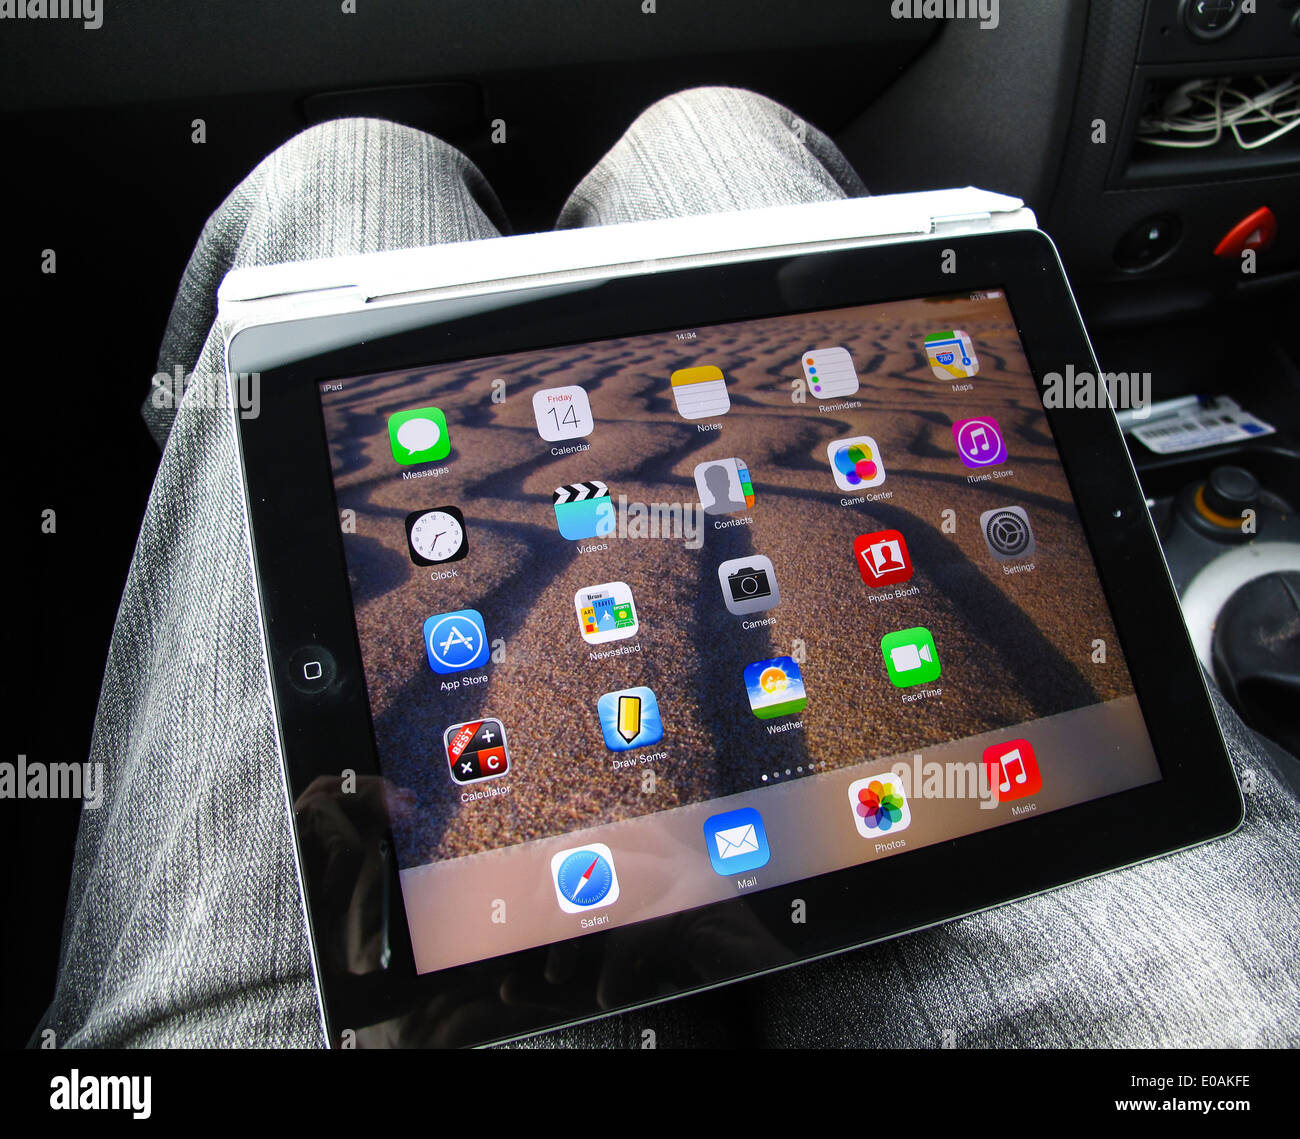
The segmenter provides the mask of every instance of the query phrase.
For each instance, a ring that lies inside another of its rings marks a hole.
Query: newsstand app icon
[[[510,766],[504,727],[499,720],[491,717],[452,725],[444,731],[444,743],[452,779],[459,784],[466,784],[500,777],[508,773]]]

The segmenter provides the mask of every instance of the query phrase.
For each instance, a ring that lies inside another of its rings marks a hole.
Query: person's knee
[[[644,110],[633,123],[631,131],[643,126],[652,126],[686,117],[705,130],[735,130],[738,123],[759,121],[776,122],[793,129],[799,118],[781,104],[761,94],[746,89],[722,86],[701,86],[680,91],[660,99]]]

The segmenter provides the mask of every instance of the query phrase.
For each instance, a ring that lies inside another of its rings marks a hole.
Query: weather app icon
[[[451,674],[476,668],[486,664],[489,656],[489,647],[482,615],[473,608],[430,616],[423,624],[423,637],[430,669],[439,674]]]
[[[803,710],[807,702],[804,684],[800,668],[792,657],[782,656],[752,663],[744,669],[744,680],[752,713],[759,719],[769,719],[797,713]]]

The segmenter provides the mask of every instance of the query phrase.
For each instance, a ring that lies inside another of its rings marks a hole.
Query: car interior
[[[177,284],[204,221],[262,156],[310,125],[343,116],[379,117],[422,129],[458,147],[485,172],[518,234],[549,228],[570,190],[647,105],[670,93],[705,84],[748,88],[773,98],[830,135],[875,194],[971,185],[1023,198],[1057,246],[1103,372],[1147,379],[1151,406],[1120,416],[1200,660],[1248,724],[1297,756],[1300,739],[1300,375],[1300,0],[1019,0],[938,4],[805,0],[797,9],[776,0],[572,0],[561,6],[510,0],[168,3],[102,0],[102,22],[26,19],[0,25],[0,107],[9,148],[3,181],[7,375],[22,517],[10,682],[17,754],[79,764],[86,758],[113,621],[160,453],[139,415]],[[24,1045],[52,996],[80,803],[0,803],[11,865],[8,906],[24,933],[6,940],[5,1043]],[[71,541],[47,541],[48,516]]]

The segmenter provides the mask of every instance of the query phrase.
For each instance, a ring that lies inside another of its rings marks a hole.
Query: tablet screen
[[[1079,516],[1003,289],[668,330],[319,383],[365,680],[417,968],[425,973],[697,907],[1005,825],[1155,781],[1161,776]]]

